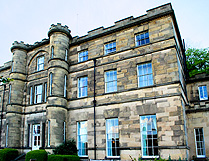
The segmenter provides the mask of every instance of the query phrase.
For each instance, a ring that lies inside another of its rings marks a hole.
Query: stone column
[[[13,54],[13,58],[12,67],[10,75],[10,78],[14,79],[14,81],[10,82],[9,97],[7,108],[6,118],[6,122],[8,126],[7,142],[7,146],[10,147],[21,147],[21,134],[22,128],[21,130],[22,118],[22,112],[23,104],[24,90],[26,79],[26,72],[27,46],[22,42],[19,43],[15,41],[12,47],[11,46],[11,51]]]
[[[67,98],[64,94],[65,74],[68,78],[68,73],[69,65],[66,58],[66,52],[68,53],[69,46],[69,42],[71,38],[70,31],[67,26],[62,26],[58,23],[57,25],[51,25],[48,35],[50,39],[50,55],[51,57],[49,61],[48,74],[49,79],[48,80],[48,89],[47,110],[47,119],[50,120],[50,147],[54,147],[60,145],[64,140],[63,136],[64,137],[63,133],[64,131],[63,126],[66,121],[67,111]],[[50,74],[52,74],[52,82],[50,80]],[[53,83],[50,86],[50,82]]]

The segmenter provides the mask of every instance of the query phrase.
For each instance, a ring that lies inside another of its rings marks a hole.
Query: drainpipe
[[[94,98],[93,102],[94,106],[94,158],[96,161],[96,117],[95,113],[96,109],[95,111],[96,105],[96,101],[95,96],[96,98],[96,90],[95,92],[96,88],[96,59],[93,59],[94,63]]]
[[[3,84],[3,88],[4,86],[3,90],[3,94],[2,103],[1,116],[0,129],[0,147],[3,147],[1,145],[1,141],[2,127],[3,113],[4,97],[5,95],[6,84]]]

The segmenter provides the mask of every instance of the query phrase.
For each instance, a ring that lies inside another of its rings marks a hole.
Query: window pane
[[[40,57],[37,59],[37,71],[43,70],[44,68],[44,56]]]
[[[138,35],[136,35],[136,46],[144,45],[145,44],[149,43],[149,33],[147,32],[143,33],[142,33]]]
[[[156,116],[154,115],[149,115],[145,116],[141,116],[140,119],[140,124],[141,136],[142,148],[142,152],[143,156],[157,156],[158,154],[158,150],[157,133]]]
[[[120,156],[119,145],[119,135],[118,124],[118,120],[117,118],[115,119],[107,119],[106,122],[106,132],[107,144],[106,142],[107,146],[107,156]]]
[[[152,85],[153,85],[153,80],[152,69],[152,65],[151,63],[147,63],[147,64],[138,65],[138,86],[141,87]]]
[[[77,131],[78,139],[77,143],[78,151],[78,155],[81,156],[87,156],[88,154],[87,148],[88,148],[87,132],[87,121],[82,121],[84,122],[78,122],[77,127],[78,125],[78,133]]]
[[[106,92],[109,93],[107,92],[112,92],[117,91],[117,71],[109,71],[105,73],[105,84]]]
[[[88,51],[84,51],[79,53],[79,57],[78,62],[80,62],[88,60]]]
[[[35,86],[35,93],[34,98],[35,96],[34,100],[34,103],[41,103],[42,101],[42,85],[37,85],[39,86]]]
[[[197,157],[205,157],[205,148],[204,141],[203,132],[203,128],[199,128],[195,129],[195,134],[196,148]]]
[[[88,77],[81,77],[83,78],[79,78],[78,81],[78,97],[83,97],[87,96],[88,90]]]
[[[105,55],[109,53],[115,52],[116,50],[116,42],[112,42],[107,44],[106,44],[104,48],[105,52]]]
[[[198,86],[200,100],[208,100],[207,87],[208,86],[200,86],[199,88]]]

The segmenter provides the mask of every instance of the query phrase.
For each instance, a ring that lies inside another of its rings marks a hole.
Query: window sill
[[[120,156],[106,156],[108,157],[104,157],[107,159],[120,159]]]
[[[159,156],[142,156],[141,160],[142,159],[143,160],[150,159],[159,158]]]
[[[77,97],[77,99],[81,99],[88,98],[88,96],[80,96],[82,97]]]
[[[84,156],[78,156],[83,159],[88,159],[88,155]]]

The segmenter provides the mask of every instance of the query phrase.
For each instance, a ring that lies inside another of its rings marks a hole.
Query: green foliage
[[[75,155],[49,155],[48,157],[48,161],[80,161],[80,160],[79,156]]]
[[[186,54],[187,62],[186,60],[187,67],[189,74],[190,78],[191,77],[197,74],[202,73],[208,73],[209,75],[209,49],[201,49],[189,48],[188,50],[187,48]]]
[[[61,145],[57,147],[55,148],[57,149],[53,150],[54,154],[67,155],[77,155],[77,150],[76,143],[74,139],[70,139],[72,140],[66,141],[66,142],[61,144]]]
[[[168,161],[166,159],[162,159],[160,156],[159,158],[155,158],[154,161]]]
[[[9,161],[15,159],[18,155],[18,151],[15,149],[5,148],[7,149],[4,149],[0,150],[0,161]]]
[[[1,76],[0,77],[0,82],[5,83],[10,83],[8,82],[13,81],[13,79],[8,78]]]
[[[26,155],[25,161],[30,161],[30,159],[36,159],[36,161],[46,161],[47,159],[47,152],[44,150],[35,150],[28,152]]]

